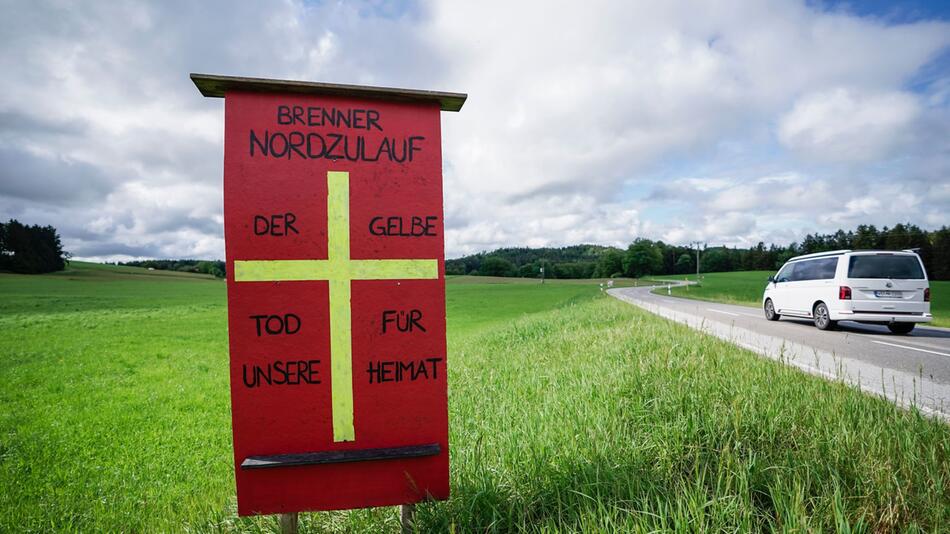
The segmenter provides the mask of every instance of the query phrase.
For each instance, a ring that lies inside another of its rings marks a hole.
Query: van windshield
[[[848,277],[853,278],[876,279],[886,278],[891,279],[924,279],[924,273],[917,257],[904,255],[857,255],[850,258]]]

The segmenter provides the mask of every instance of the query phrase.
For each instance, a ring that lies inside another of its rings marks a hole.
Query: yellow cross
[[[331,396],[332,402],[333,436],[335,442],[354,441],[352,363],[351,280],[438,279],[438,261],[433,259],[354,260],[350,258],[349,172],[327,172],[328,192],[327,202],[328,224],[328,258],[324,260],[307,259],[293,260],[235,260],[234,265],[234,282],[293,281],[327,280],[329,284]]]

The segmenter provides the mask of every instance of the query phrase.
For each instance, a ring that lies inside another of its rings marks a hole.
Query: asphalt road
[[[882,395],[904,405],[915,404],[930,413],[950,420],[950,329],[919,326],[909,335],[893,335],[885,327],[841,321],[835,331],[821,331],[814,327],[811,321],[794,318],[784,318],[776,322],[767,321],[760,308],[715,303],[653,294],[650,287],[610,289],[609,293],[615,297],[668,318],[682,322],[770,357],[782,360],[811,372],[831,378],[849,381],[872,393]]]

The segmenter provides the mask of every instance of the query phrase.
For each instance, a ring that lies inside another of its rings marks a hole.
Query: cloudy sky
[[[726,1],[718,2],[225,2],[0,2],[0,218],[57,226],[68,250],[78,258],[223,257],[222,198],[223,100],[201,98],[187,74],[198,72],[459,91],[470,94],[462,113],[443,113],[446,241],[448,257],[510,245],[534,246],[591,243],[623,245],[640,236],[681,244],[696,239],[718,244],[788,243],[808,233],[867,223],[886,225],[908,221],[930,228],[950,223],[950,11],[947,3]]]

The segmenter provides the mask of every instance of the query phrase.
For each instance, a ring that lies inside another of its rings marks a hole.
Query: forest
[[[0,223],[0,271],[6,271],[24,274],[39,274],[63,270],[69,257],[68,253],[64,251],[57,230],[51,226],[25,225],[14,219],[10,219],[7,223]]]

